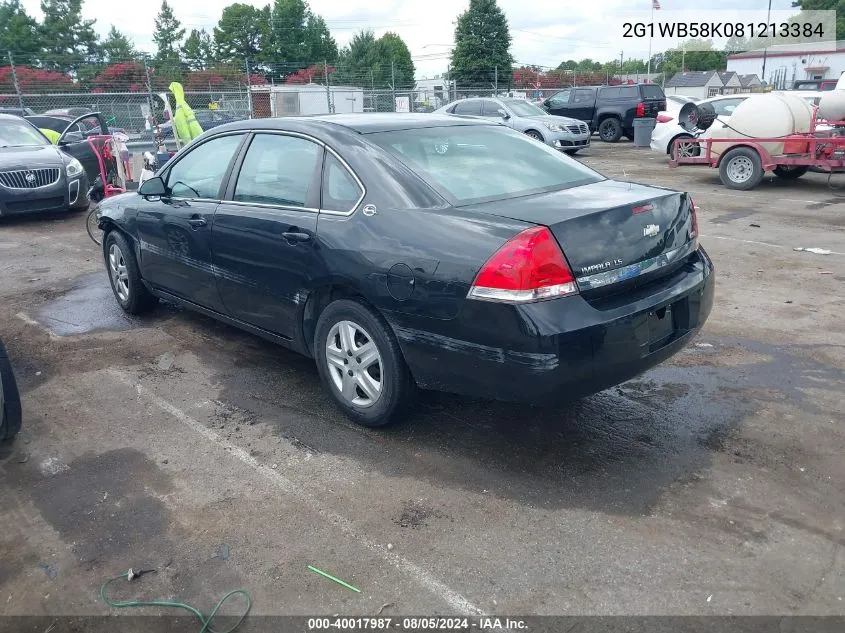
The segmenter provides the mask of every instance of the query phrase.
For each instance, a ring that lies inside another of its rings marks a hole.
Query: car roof
[[[21,120],[23,117],[20,116],[15,114],[7,113],[0,113],[0,120]]]
[[[334,127],[342,127],[355,132],[363,134],[400,130],[473,125],[498,125],[498,123],[474,118],[464,118],[434,113],[350,113],[303,116],[297,116],[239,121],[216,127],[215,131],[247,130],[254,129],[289,130],[302,132],[324,130]]]

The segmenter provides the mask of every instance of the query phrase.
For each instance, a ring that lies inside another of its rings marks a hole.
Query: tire
[[[773,173],[780,178],[786,180],[795,180],[807,173],[809,166],[802,165],[790,166],[783,166],[779,165],[774,168]]]
[[[573,156],[578,153],[578,151],[582,148],[578,148],[574,149],[569,149],[563,150],[564,152],[565,153],[571,156]]]
[[[760,157],[756,151],[747,147],[739,147],[730,150],[723,155],[719,165],[720,179],[727,188],[738,190],[750,190],[757,186],[763,178],[764,174]]]
[[[336,300],[327,306],[317,321],[314,345],[315,358],[324,387],[341,410],[356,423],[370,427],[383,426],[399,419],[413,399],[415,385],[395,337],[384,320],[377,314],[357,301]],[[372,346],[363,355],[361,350],[368,345]],[[365,365],[368,356],[371,364]]]
[[[0,342],[0,392],[2,396],[0,400],[0,441],[12,439],[21,429],[22,413],[19,393],[15,377],[4,346]]]
[[[121,307],[127,313],[135,315],[142,314],[150,311],[158,302],[155,296],[144,286],[133,250],[124,236],[118,230],[112,230],[105,237],[103,241],[103,251],[106,266],[114,296]]]
[[[530,137],[536,140],[541,142],[545,142],[543,136],[537,131],[532,129],[528,129],[530,130],[525,131],[525,134]]]
[[[620,120],[614,117],[610,117],[603,120],[599,126],[598,129],[599,136],[602,141],[612,143],[619,141],[623,134],[622,124]]]
[[[674,159],[675,147],[675,141],[679,139],[693,139],[692,135],[681,134],[671,139],[667,152],[673,160]],[[682,156],[700,156],[700,146],[695,145],[688,147],[686,155],[682,153]]]

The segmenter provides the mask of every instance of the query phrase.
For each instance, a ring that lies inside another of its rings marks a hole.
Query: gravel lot
[[[313,362],[204,317],[165,306],[143,321],[124,317],[113,301],[99,250],[86,236],[83,215],[0,220],[0,327],[22,389],[25,428],[15,442],[0,448],[0,615],[107,614],[97,595],[100,582],[133,566],[160,569],[133,586],[138,595],[177,598],[207,610],[231,588],[249,589],[256,614],[371,614],[452,613],[551,614],[845,614],[845,273],[845,186],[845,178],[810,174],[793,183],[768,179],[753,193],[723,189],[716,170],[696,166],[670,170],[662,157],[629,144],[596,144],[579,158],[607,175],[692,191],[698,206],[703,243],[717,266],[717,302],[702,335],[683,353],[642,377],[561,410],[545,410],[426,393],[409,422],[382,431],[357,428],[338,413],[321,390]],[[306,570],[311,563],[362,589],[357,594]],[[833,251],[827,256],[792,250],[815,246]]]

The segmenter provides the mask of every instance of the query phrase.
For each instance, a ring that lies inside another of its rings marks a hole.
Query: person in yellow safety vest
[[[175,113],[173,115],[173,125],[174,131],[181,143],[186,144],[203,133],[203,129],[197,121],[193,111],[184,98],[184,89],[180,82],[172,82],[168,87],[173,94],[176,105]]]
[[[47,137],[51,144],[56,145],[61,137],[60,133],[50,129],[44,128],[39,128],[39,130],[43,135]]]

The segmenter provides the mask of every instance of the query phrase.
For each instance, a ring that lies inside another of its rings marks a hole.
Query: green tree
[[[155,19],[155,30],[153,34],[153,39],[157,47],[157,52],[155,58],[155,65],[159,71],[168,77],[176,76],[180,65],[180,44],[185,34],[185,30],[175,16],[172,9],[167,0],[162,0],[161,8]]]
[[[451,73],[454,80],[461,84],[480,85],[493,85],[497,78],[511,77],[513,60],[510,52],[511,38],[506,17],[494,0],[470,0],[469,9],[458,16],[455,34],[455,45],[452,51],[451,62]]]
[[[803,11],[832,10],[836,10],[836,40],[841,40],[845,39],[845,0],[795,0],[792,4],[793,7],[798,7]],[[800,21],[800,14],[797,19]]]
[[[272,53],[273,61],[290,64],[290,73],[298,70],[297,65],[291,62],[299,62],[314,61],[306,59],[305,40],[306,22],[309,12],[307,3],[303,0],[274,0],[271,19],[272,43]]]
[[[214,30],[214,41],[216,46],[218,58],[222,61],[242,63],[246,59],[257,60],[261,52],[261,46],[267,26],[269,15],[269,7],[265,10],[247,4],[235,3],[224,8],[220,19]]]
[[[402,38],[396,34],[389,32],[376,39],[372,30],[366,29],[355,34],[347,47],[340,52],[335,73],[332,77],[332,82],[364,86],[378,89],[409,88],[414,85],[414,67],[408,47]]]
[[[414,74],[415,70],[409,49],[403,39],[395,33],[388,32],[376,41],[376,53],[393,83],[392,88],[412,88],[414,84]]]
[[[570,59],[561,63],[557,68],[559,70],[569,70],[574,71],[578,65],[578,61]]]
[[[129,60],[133,58],[137,55],[133,42],[126,36],[116,29],[112,24],[108,35],[102,43],[101,47],[104,58],[110,64]]]
[[[349,44],[340,52],[337,65],[336,71],[332,78],[332,82],[355,85],[365,85],[374,88],[384,88],[389,87],[389,77],[385,78],[383,63],[378,54],[376,39],[372,30],[367,29],[354,34]]]
[[[41,46],[42,65],[48,68],[63,71],[75,71],[89,59],[98,55],[98,37],[93,28],[95,20],[84,20],[81,15],[82,0],[42,0],[40,5],[44,18],[38,29]]]
[[[335,63],[338,57],[338,47],[327,26],[325,21],[321,16],[313,14],[309,11],[306,19],[304,37],[305,59],[314,62],[324,61],[331,64]]]
[[[40,49],[39,35],[37,22],[30,16],[26,12],[19,0],[6,0],[0,4],[0,51],[4,52],[8,51],[19,58],[19,63],[31,63],[31,59]],[[3,59],[2,64],[8,63]]]
[[[188,66],[191,70],[204,70],[214,65],[216,58],[214,46],[211,36],[205,29],[197,30],[193,28],[182,47],[182,56]]]

